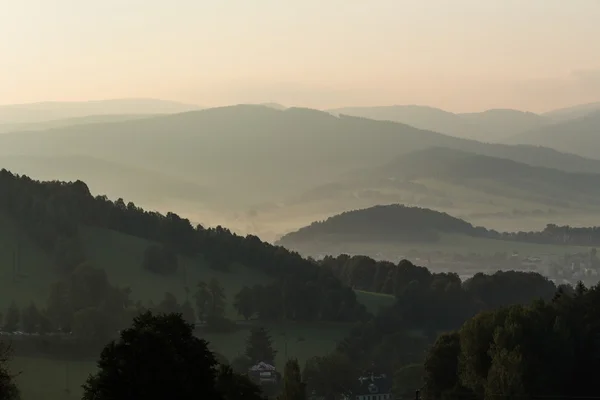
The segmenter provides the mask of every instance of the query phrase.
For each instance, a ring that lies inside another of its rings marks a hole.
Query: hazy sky
[[[350,105],[428,104],[454,111],[472,111],[495,107],[509,107],[540,111],[566,105],[600,100],[600,0],[185,0],[0,0],[0,104],[53,100],[78,100],[129,97],[150,97],[184,101],[207,106],[247,102],[277,101],[286,104],[323,108]]]

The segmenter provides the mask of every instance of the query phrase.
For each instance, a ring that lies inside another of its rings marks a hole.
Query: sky
[[[44,101],[70,101],[141,97],[169,99],[207,106],[241,103],[276,102],[288,105],[324,108],[402,104],[423,104],[458,112],[477,111],[490,108],[513,108],[539,112],[575,104],[600,101],[600,0],[199,0],[0,0],[0,105]]]

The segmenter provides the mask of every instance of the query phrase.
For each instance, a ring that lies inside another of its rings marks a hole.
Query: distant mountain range
[[[434,146],[451,148],[541,166],[580,172],[600,172],[600,160],[593,160],[538,147],[491,144],[457,138],[396,123],[353,117],[336,117],[324,112],[309,109],[291,108],[280,110],[262,106],[241,105],[132,120],[71,126],[41,131],[0,135],[0,155],[70,156],[75,155],[86,156],[145,169],[161,171],[167,175],[219,190],[225,197],[246,205],[300,192],[337,179],[339,175],[357,169],[374,167],[404,154]]]
[[[562,122],[573,119],[579,118],[596,111],[600,111],[600,102],[595,102],[558,109],[548,112],[542,114],[543,117],[550,119],[555,122]]]
[[[592,158],[600,158],[600,109],[577,118],[571,119],[526,132],[521,133],[506,140],[505,142],[511,144],[524,144],[550,147],[561,151],[568,152]]]
[[[504,109],[496,109],[478,113],[456,114],[439,109],[430,107],[413,105],[399,105],[397,106],[371,107],[351,107],[327,110],[336,115],[348,115],[380,120],[384,120],[402,123],[421,129],[429,130],[463,138],[473,139],[486,142],[497,142],[521,132],[541,127],[551,122],[543,117],[533,113]]]
[[[168,114],[196,110],[201,108],[195,105],[185,104],[177,102],[153,99],[116,99],[108,100],[77,102],[47,102],[7,105],[0,106],[0,124],[28,124],[63,119],[82,117],[87,117],[95,115],[125,115],[148,114]]]
[[[116,122],[138,119],[141,119],[159,115],[160,114],[115,114],[113,115],[94,115],[78,117],[58,119],[38,122],[22,123],[10,123],[0,124],[0,133],[28,131],[39,131],[49,129],[58,128],[76,125],[95,124],[99,123]]]
[[[327,215],[353,208],[401,202],[452,211],[455,215],[478,221],[477,216],[498,214],[516,217],[522,212],[586,216],[595,215],[599,197],[597,176],[600,172],[600,160],[562,152],[523,139],[526,145],[492,144],[453,136],[396,122],[376,120],[303,108],[287,108],[277,104],[243,105],[179,112],[191,106],[158,101],[117,100],[82,104],[62,103],[41,103],[37,105],[0,107],[0,116],[10,114],[35,115],[35,106],[45,110],[38,117],[47,116],[54,110],[70,117],[59,120],[10,124],[26,127],[25,131],[0,134],[0,167],[6,166],[36,178],[80,179],[89,182],[93,190],[106,193],[122,193],[149,207],[168,200],[187,201],[192,209],[194,204],[245,214],[251,221],[251,232],[259,232],[260,218],[294,219],[287,228],[268,228],[269,232],[287,230],[317,215]],[[453,114],[434,109],[403,107],[419,117],[423,123],[437,123],[446,119],[469,127],[486,125],[488,133],[528,127],[541,124],[546,117],[510,110],[495,110],[471,114]],[[113,111],[116,107],[124,114],[94,114],[83,117],[72,114]],[[527,131],[523,136],[544,129],[555,129],[561,124],[552,124]],[[582,118],[592,125],[596,114]],[[563,124],[577,124],[582,119],[572,119]],[[426,117],[431,111],[438,119]]]

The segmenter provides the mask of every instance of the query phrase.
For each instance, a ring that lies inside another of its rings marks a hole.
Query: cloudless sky
[[[80,100],[131,97],[151,97],[189,102],[205,106],[266,101],[319,108],[358,105],[425,104],[456,111],[473,111],[498,107],[541,111],[572,104],[600,101],[600,0],[161,0],[0,0],[0,104],[56,100]]]

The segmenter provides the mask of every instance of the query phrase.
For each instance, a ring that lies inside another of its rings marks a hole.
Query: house
[[[371,373],[360,377],[359,380],[359,386],[348,400],[393,400],[392,389],[392,378],[384,374],[380,374],[376,375]]]
[[[251,379],[258,383],[262,385],[269,384],[276,384],[279,380],[279,375],[276,370],[274,366],[264,362],[260,362],[250,368],[248,374]]]

